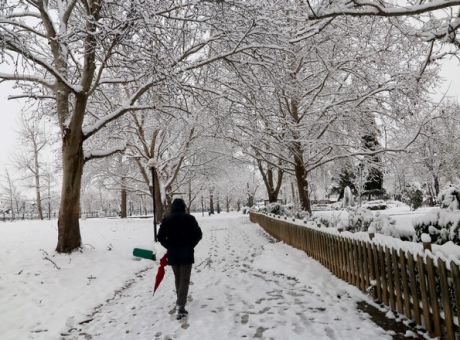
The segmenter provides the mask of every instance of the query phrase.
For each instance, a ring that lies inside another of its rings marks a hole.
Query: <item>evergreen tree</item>
[[[381,197],[380,196],[384,195],[385,191],[383,188],[383,172],[380,170],[381,166],[381,160],[379,156],[370,156],[368,161],[370,165],[367,176],[366,181],[364,184],[364,190],[363,194],[368,196],[369,201],[373,196]],[[373,151],[377,150],[380,146],[379,142],[378,142],[376,133],[372,133],[362,137],[363,143],[364,148]]]
[[[331,192],[334,193],[339,194],[338,200],[341,200],[344,196],[344,190],[347,186],[350,187],[351,191],[352,191],[353,195],[357,195],[357,189],[355,185],[356,176],[354,172],[348,168],[342,168],[337,183],[332,187]]]

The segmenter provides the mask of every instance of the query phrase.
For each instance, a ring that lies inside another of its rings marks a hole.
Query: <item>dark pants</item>
[[[190,280],[192,264],[182,265],[172,266],[175,278],[175,284],[177,297],[177,301],[176,303],[179,308],[184,308],[186,303]]]

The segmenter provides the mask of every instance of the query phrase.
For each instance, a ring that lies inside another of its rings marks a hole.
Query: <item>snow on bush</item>
[[[327,228],[336,228],[339,230],[347,230],[348,220],[348,215],[346,211],[342,210],[343,211],[332,212],[318,216],[313,216],[312,220]]]
[[[369,232],[369,230],[374,233],[382,234],[387,236],[398,237],[400,236],[395,226],[396,222],[390,216],[382,214],[379,211],[374,214],[367,209],[363,208],[357,208],[354,212],[349,214],[349,222],[348,231],[355,232]]]
[[[438,208],[425,215],[413,218],[413,223],[417,240],[420,241],[422,237],[422,234],[428,234],[431,238],[432,243],[440,245],[451,241],[455,244],[460,245],[460,210],[450,211],[447,209]]]
[[[249,210],[252,211],[262,213],[275,214],[275,215],[287,217],[299,219],[304,219],[309,217],[309,213],[305,211],[295,208],[292,204],[288,204],[284,205],[275,201],[274,203],[270,203],[264,206],[258,207],[253,207]]]
[[[442,208],[443,208],[447,209],[451,211],[458,210],[460,209],[460,188],[456,186],[451,186],[440,193],[439,198],[440,199]]]
[[[243,206],[242,209],[242,213],[244,214],[248,214],[250,212],[254,210],[252,208],[247,206]]]
[[[324,215],[318,218],[319,222],[326,227],[331,228],[336,228],[340,231],[346,231],[354,233],[359,232],[371,232],[399,238],[400,236],[395,226],[395,220],[390,217],[379,212],[375,213],[365,208],[358,208],[354,209],[348,209],[348,216],[343,212],[332,214]]]
[[[421,239],[423,234],[428,234],[431,238],[432,243],[440,245],[444,244],[450,241],[457,245],[460,245],[460,188],[453,186],[441,192],[439,196],[442,207],[431,211],[427,214],[413,219],[413,223],[417,239],[419,242]]]
[[[424,233],[424,234],[421,235],[421,241],[424,243],[431,243],[431,238],[429,234]]]
[[[348,225],[345,230],[352,232],[367,231],[373,220],[373,213],[365,208],[359,208],[350,211],[348,218]]]

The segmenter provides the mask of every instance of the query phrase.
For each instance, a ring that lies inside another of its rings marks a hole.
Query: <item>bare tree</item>
[[[43,150],[48,143],[41,116],[23,112],[21,116],[20,137],[21,144],[20,151],[16,153],[15,160],[16,166],[19,171],[23,171],[25,170],[30,174],[26,178],[32,177],[34,183],[35,199],[35,204],[39,218],[43,220],[42,193],[42,186],[41,182],[43,174],[41,170],[42,168],[41,157]]]
[[[11,176],[9,171],[5,170],[3,177],[3,182],[1,186],[1,190],[2,200],[7,202],[5,211],[10,212],[11,220],[15,220],[16,216],[19,212],[21,206],[22,208],[23,203],[21,199],[21,195],[16,185],[15,186],[15,181]]]

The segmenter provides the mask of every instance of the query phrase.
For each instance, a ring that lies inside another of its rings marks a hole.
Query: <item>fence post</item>
[[[424,234],[421,235],[422,245],[423,243],[423,247],[424,253],[427,250],[432,251],[431,240],[431,238],[429,234],[424,233]]]
[[[448,340],[455,340],[455,330],[453,322],[453,317],[452,308],[450,302],[449,291],[448,278],[446,266],[445,262],[442,259],[438,258],[438,262],[439,274],[441,289],[441,297],[444,315],[444,320]]]

